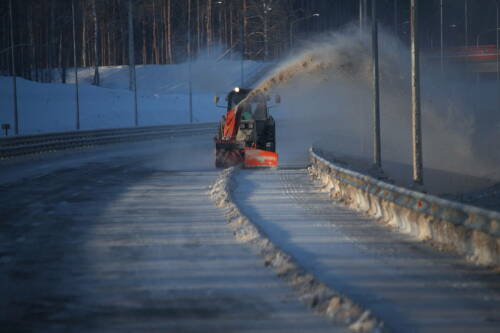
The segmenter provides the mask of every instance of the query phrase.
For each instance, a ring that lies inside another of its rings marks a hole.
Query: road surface
[[[0,162],[0,309],[0,326],[7,332],[344,332],[346,328],[314,314],[299,301],[297,294],[264,265],[261,257],[250,248],[236,242],[225,222],[224,211],[215,207],[208,194],[208,187],[220,174],[213,166],[213,144],[209,135],[114,145],[26,157]],[[310,181],[304,168],[308,154],[292,141],[287,152],[284,139],[280,148],[283,170],[237,171],[234,198],[245,214],[265,232],[274,243],[293,256],[302,267],[322,281],[370,310],[396,332],[497,332],[500,324],[500,279],[498,273],[468,265],[461,259],[416,242],[378,225],[374,221],[332,204],[325,194]]]
[[[212,168],[213,149],[210,135],[100,147],[21,158],[0,163],[0,218],[0,325],[2,331],[11,332],[346,332],[345,328],[314,314],[265,266],[260,258],[244,245],[237,243],[225,222],[224,212],[213,204],[207,192],[209,185],[217,178],[218,170]]]
[[[234,176],[235,182],[233,196],[235,202],[246,216],[252,221],[279,247],[294,258],[297,263],[333,289],[341,292],[371,311],[393,332],[499,332],[500,322],[500,277],[498,273],[468,265],[461,259],[453,255],[439,252],[428,245],[421,244],[379,225],[374,221],[338,205],[333,205],[327,194],[314,185],[305,169],[284,169],[275,171],[247,170],[240,171]]]

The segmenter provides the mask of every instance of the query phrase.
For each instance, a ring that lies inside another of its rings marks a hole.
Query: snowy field
[[[175,65],[151,65],[137,66],[137,77],[139,126],[189,123],[188,67],[185,63]],[[96,129],[134,126],[133,93],[128,90],[128,66],[123,66],[100,68],[101,87],[92,86],[93,68],[79,69],[81,129]],[[18,79],[18,105],[20,134],[27,134],[75,130],[75,96],[74,75],[71,69],[68,73],[68,84],[56,83],[47,84]],[[201,60],[192,64],[193,90],[193,118],[195,122],[207,122],[218,121],[224,110],[216,107],[212,99],[215,94],[223,95],[233,87],[241,83],[240,61],[227,61],[219,62],[208,60]],[[10,123],[13,129],[13,120],[12,77],[0,77],[0,123]],[[244,61],[245,77],[253,76],[268,64],[260,62]]]

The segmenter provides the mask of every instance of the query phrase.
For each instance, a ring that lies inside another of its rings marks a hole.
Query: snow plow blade
[[[278,167],[278,154],[274,152],[267,151],[253,148],[245,148],[244,155],[244,164],[243,164],[245,168],[268,167]]]
[[[215,166],[218,168],[223,168],[242,165],[244,159],[243,156],[243,150],[235,149],[217,149],[215,159]]]

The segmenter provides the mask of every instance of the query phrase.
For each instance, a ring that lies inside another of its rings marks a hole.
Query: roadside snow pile
[[[240,61],[216,61],[208,59],[193,62],[191,70],[192,74],[192,87],[194,93],[226,93],[233,87],[241,84],[241,65]],[[189,72],[187,62],[182,64],[164,65],[136,65],[137,85],[138,92],[147,92],[153,94],[170,94],[175,93],[186,94],[188,90],[188,84]],[[115,66],[111,67],[100,67],[101,86],[105,88],[119,89],[123,89],[127,90],[129,86],[129,71],[128,66]],[[251,61],[249,60],[244,62],[244,70],[246,78],[259,70],[266,64],[261,62]],[[93,79],[94,72],[93,68],[83,68],[79,70],[79,80],[86,83],[91,84]],[[68,71],[68,83],[74,83],[74,72]]]
[[[317,313],[333,320],[347,324],[350,330],[357,332],[375,332],[379,333],[387,331],[383,323],[368,310],[364,309],[345,296],[319,281],[312,275],[305,271],[295,263],[293,258],[272,243],[240,210],[231,198],[235,168],[228,168],[221,172],[220,176],[210,188],[210,195],[218,207],[224,208],[228,223],[237,241],[248,245],[259,252],[264,259],[265,265],[272,267],[276,274],[290,285],[298,294],[301,300]]]
[[[18,98],[19,126],[21,134],[27,134],[75,130],[75,92],[74,85],[62,84],[48,84],[38,83],[18,78]],[[80,87],[80,108],[81,130],[134,126],[133,93],[123,90],[104,89],[83,83]],[[139,94],[139,122],[140,126],[170,124],[189,123],[188,104],[188,97],[184,94],[154,95]],[[196,94],[193,99],[194,119],[199,122],[215,121],[218,117],[217,112],[213,104],[211,94]],[[0,122],[13,124],[12,91],[12,78],[0,77],[0,85],[9,88],[0,90],[0,107],[3,111],[0,115]]]
[[[189,123],[188,67],[186,63],[177,65],[155,65],[137,66],[138,108],[140,126]],[[128,88],[128,66],[118,66],[116,67],[104,67],[100,69],[102,87],[91,86],[93,72],[90,68],[80,69],[80,112],[81,130],[95,129],[127,127],[134,126],[134,95]],[[20,134],[32,134],[75,130],[76,117],[74,74],[68,69],[68,84],[56,83],[49,84],[35,82],[18,78],[17,82],[18,94],[18,113]],[[225,93],[240,82],[240,61],[219,61],[199,60],[192,65],[193,81],[193,118],[195,122],[217,122],[224,111],[214,106],[213,95]],[[12,77],[0,77],[0,123],[8,123],[14,128]],[[245,61],[245,72],[248,78],[269,64],[250,61]]]

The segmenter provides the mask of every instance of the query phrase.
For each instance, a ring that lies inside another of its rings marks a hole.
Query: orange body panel
[[[235,109],[230,109],[226,114],[226,118],[225,125],[223,129],[223,137],[226,138],[234,138],[238,129],[237,122],[237,114]]]
[[[244,153],[244,167],[278,167],[278,154],[274,152],[267,151],[253,148],[245,148]]]

